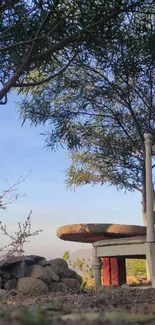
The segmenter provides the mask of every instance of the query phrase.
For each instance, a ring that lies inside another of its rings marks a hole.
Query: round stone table
[[[100,223],[93,224],[73,224],[62,226],[57,229],[57,235],[60,239],[68,241],[86,243],[93,243],[97,241],[106,239],[140,236],[146,235],[146,227],[142,226],[133,225],[113,224],[106,224]],[[104,285],[113,285],[118,286],[126,283],[126,266],[125,259],[120,257],[115,258],[111,258],[107,257],[108,258],[102,258],[103,280]]]
[[[91,224],[72,224],[63,226],[58,228],[57,231],[57,235],[60,239],[68,241],[78,242],[85,243],[92,243],[96,241],[105,239],[110,238],[119,238],[133,236],[141,236],[146,235],[146,227],[142,226],[133,225],[113,224],[102,224],[104,223],[98,224],[100,223],[93,224],[89,223]]]

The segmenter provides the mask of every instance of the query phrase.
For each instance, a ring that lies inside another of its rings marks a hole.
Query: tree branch
[[[83,36],[85,39],[84,33],[86,32],[82,31],[82,32],[76,33],[67,37],[67,38],[61,40],[61,41],[54,45],[46,51],[31,58],[33,50],[34,50],[35,40],[33,43],[26,59],[21,65],[15,72],[11,79],[7,82],[1,90],[0,93],[0,101],[6,95],[15,84],[19,78],[21,76],[28,66],[30,62],[30,57],[32,62],[39,60],[45,60],[50,55],[68,45],[76,41],[82,40]],[[121,13],[130,11],[132,8],[143,3],[143,1],[141,0],[132,5],[129,6],[121,9],[117,7],[114,8],[112,13],[107,14],[101,19],[93,24],[86,26],[86,29],[92,29],[97,26],[117,17]],[[49,13],[46,18],[43,22],[41,26],[38,30],[34,38],[38,37],[39,34],[44,25],[48,19],[48,18],[51,13]]]
[[[142,134],[138,123],[134,112],[132,108],[130,103],[128,102],[123,98],[124,104],[129,111],[135,124],[135,126],[138,132],[141,142],[141,143],[143,150],[145,150],[144,145],[144,143],[143,134]],[[95,69],[91,67],[87,66],[84,65],[84,67],[95,72],[96,73],[98,73],[112,88],[112,90],[113,88],[121,99],[122,99],[122,97],[120,93],[121,91],[122,93],[122,89],[117,85],[117,89],[113,87],[113,85],[111,81],[103,74]]]
[[[32,87],[36,86],[41,85],[48,82],[54,78],[59,76],[60,75],[64,72],[66,71],[66,70],[69,66],[73,60],[74,60],[77,55],[77,53],[75,53],[75,54],[69,61],[63,69],[62,67],[62,70],[54,74],[53,74],[50,76],[41,81],[36,82],[32,83],[17,83],[12,87]]]
[[[5,6],[0,6],[0,11],[1,13],[8,9],[9,9],[19,2],[21,1],[18,0],[13,0],[10,2],[11,1],[7,1],[5,2],[9,2],[4,5]]]

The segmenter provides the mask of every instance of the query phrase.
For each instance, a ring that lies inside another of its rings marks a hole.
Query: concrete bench
[[[150,274],[152,285],[155,289],[155,243],[148,243],[146,240],[146,236],[137,236],[135,237],[131,237],[102,240],[97,242],[93,243],[93,261],[92,265],[94,270],[95,284],[96,289],[98,289],[101,285],[101,270],[102,264],[101,259],[103,259],[103,257],[118,258],[116,259],[123,258],[124,260],[127,258],[147,258]]]
[[[142,226],[130,225],[110,224],[100,223],[92,224],[72,224],[63,226],[57,229],[57,235],[60,239],[68,241],[86,243],[90,243],[92,244],[96,242],[102,244],[105,242],[109,246],[117,240],[127,237],[143,236],[146,235],[146,228]],[[114,257],[110,257],[108,253],[105,257],[102,257],[102,273],[103,281],[104,285],[113,285],[118,286],[126,283],[126,272],[125,257],[120,257],[118,256]]]

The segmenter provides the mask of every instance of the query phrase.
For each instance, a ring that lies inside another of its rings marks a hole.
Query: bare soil
[[[76,293],[51,293],[38,297],[29,297],[31,296],[24,297],[19,295],[14,292],[10,293],[7,297],[0,299],[0,325],[57,325],[65,324],[86,325],[97,325],[101,324],[104,325],[117,324],[122,325],[135,324],[135,325],[143,323],[147,325],[155,324],[155,289],[138,289],[128,287],[122,288],[107,287],[101,290],[96,294],[93,289],[86,292]],[[132,320],[130,316],[128,316],[132,314]]]

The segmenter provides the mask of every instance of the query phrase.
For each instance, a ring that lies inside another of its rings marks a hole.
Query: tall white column
[[[147,226],[147,242],[152,243],[150,242],[155,242],[155,237],[154,222],[153,203],[153,194],[152,175],[152,160],[151,156],[152,152],[152,136],[150,133],[146,133],[144,134],[145,144],[145,159],[146,179],[146,206]]]

